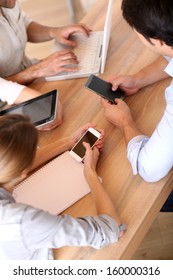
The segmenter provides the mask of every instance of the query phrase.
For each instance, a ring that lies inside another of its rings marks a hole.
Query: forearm
[[[168,74],[164,72],[164,70],[168,63],[161,55],[159,58],[149,65],[145,67],[140,71],[134,75],[138,88],[142,88],[149,85],[164,79],[169,77],[169,75]]]
[[[31,22],[31,24],[29,25],[27,30],[28,40],[30,42],[36,43],[48,41],[52,39],[53,39],[52,34],[53,27],[44,26],[35,22]]]
[[[106,214],[112,217],[119,225],[121,224],[120,219],[116,211],[112,201],[107,192],[100,181],[96,172],[92,170],[88,170],[87,172],[86,179],[90,187],[92,196],[95,203],[96,208],[98,215],[102,214]]]
[[[125,139],[126,144],[127,146],[130,141],[131,140],[135,137],[139,135],[143,135],[143,133],[139,130],[137,126],[134,122],[133,120],[123,126],[121,129]]]
[[[15,104],[19,104],[23,102],[31,99],[41,95],[42,93],[39,92],[35,90],[25,86],[21,92],[20,93],[18,97],[15,101]]]
[[[5,77],[6,80],[10,80],[14,82],[16,82],[20,84],[26,85],[31,83],[32,82],[36,79],[40,77],[42,77],[41,71],[42,69],[40,71],[38,63],[37,63],[28,67],[20,72],[17,73],[7,77]]]

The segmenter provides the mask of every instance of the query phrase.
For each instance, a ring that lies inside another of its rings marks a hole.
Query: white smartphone
[[[101,133],[97,131],[97,130],[93,128],[89,128],[79,140],[70,151],[71,156],[75,158],[77,161],[81,162],[83,159],[85,155],[85,150],[86,150],[82,143],[85,142],[89,143],[92,148],[96,142],[100,137]]]

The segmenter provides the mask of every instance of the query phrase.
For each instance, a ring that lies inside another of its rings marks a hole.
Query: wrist
[[[141,133],[141,132],[137,127],[137,126],[134,121],[132,121],[130,122],[125,125],[124,124],[123,130],[123,132],[125,139],[127,145],[130,141],[132,139],[138,135],[142,134]]]
[[[29,76],[32,81],[43,76],[41,75],[40,70],[38,64],[40,63],[35,63],[37,64],[32,64],[30,67],[26,68],[28,78]]]
[[[50,27],[48,31],[49,38],[51,39],[55,39],[56,38],[56,34],[55,34],[59,28],[55,27],[57,28],[53,27]]]
[[[143,87],[144,87],[143,83],[143,79],[144,79],[143,75],[141,71],[137,72],[137,73],[133,75],[134,83],[135,83],[135,87],[138,91],[139,90]]]
[[[98,180],[98,175],[96,171],[92,166],[88,165],[85,164],[84,169],[84,173],[87,180],[89,184],[94,181],[97,180]]]
[[[123,134],[125,134],[125,132],[128,128],[136,126],[135,125],[135,124],[131,115],[131,114],[127,115],[126,114],[123,118],[122,116],[121,122],[119,127]]]

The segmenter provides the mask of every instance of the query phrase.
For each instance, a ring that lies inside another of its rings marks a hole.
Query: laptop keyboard
[[[79,70],[76,72],[65,72],[65,71],[53,76],[45,77],[47,81],[58,80],[66,79],[70,78],[79,77],[88,77],[90,74],[99,73],[101,64],[101,59],[102,47],[104,31],[96,31],[95,32],[91,32],[89,37],[86,37],[82,34],[75,34],[71,36],[72,40],[76,41],[77,44],[78,45],[71,50],[76,54],[79,64],[70,64],[63,67],[66,68],[75,68],[75,67]],[[61,44],[56,41],[55,40],[53,48],[53,52],[58,51],[60,51],[64,49],[69,49],[69,46],[66,46]]]
[[[83,72],[95,72],[94,69],[97,68],[97,70],[99,65],[100,67],[101,45],[102,47],[103,36],[103,32],[99,31],[97,32],[92,32],[88,38],[83,36],[82,34],[74,35],[73,38],[77,43],[77,45],[73,50],[77,57],[79,62],[78,67],[78,73]]]

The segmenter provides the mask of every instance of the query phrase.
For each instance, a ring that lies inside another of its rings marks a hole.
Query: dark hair
[[[141,34],[148,40],[151,38],[154,39],[159,39],[166,43],[169,46],[173,46],[173,0],[123,0],[121,6],[124,18],[132,28],[134,28],[137,32]]]
[[[1,117],[0,118],[0,184],[4,184],[11,181],[16,177],[21,175],[21,173],[31,165],[35,156],[38,139],[38,135],[37,130],[33,124],[32,124],[27,116],[19,115],[6,115]]]

